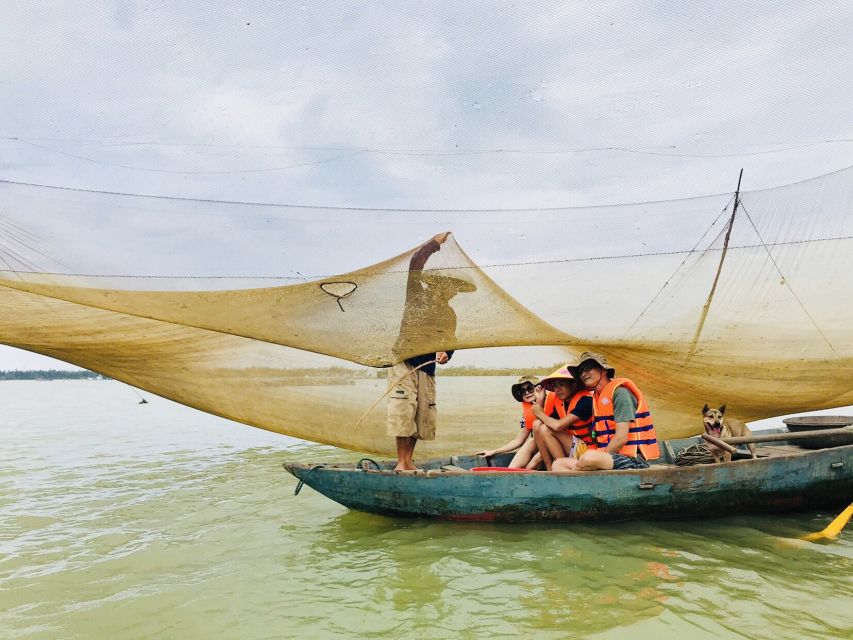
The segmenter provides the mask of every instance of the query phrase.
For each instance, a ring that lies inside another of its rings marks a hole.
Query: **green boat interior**
[[[347,470],[359,469],[369,472],[383,472],[412,475],[424,475],[471,473],[473,469],[488,473],[488,468],[494,468],[496,472],[504,472],[513,456],[512,452],[491,456],[457,455],[418,461],[419,470],[412,472],[394,472],[395,460],[378,460],[366,457],[356,462],[323,464],[323,468]],[[767,442],[755,442],[757,459],[783,457],[806,454],[814,450],[849,445],[853,445],[853,416],[843,420],[838,416],[826,416],[818,418],[805,419],[810,432],[823,429],[833,429],[833,435],[812,435],[805,439],[793,434],[791,441],[783,439]],[[676,464],[677,459],[687,450],[705,444],[700,435],[687,438],[662,441],[660,458],[650,462],[651,469],[672,468],[693,465]],[[796,429],[776,428],[763,430],[754,434],[760,437],[799,433]],[[740,445],[732,457],[732,462],[748,461],[753,458],[745,445]],[[607,473],[638,473],[637,469]],[[524,470],[513,470],[520,473]]]

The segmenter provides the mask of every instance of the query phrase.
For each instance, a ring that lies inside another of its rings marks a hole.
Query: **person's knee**
[[[583,454],[577,462],[576,469],[581,471],[604,470],[612,469],[612,459],[609,454],[594,450],[589,450]]]
[[[577,460],[573,458],[559,458],[553,462],[552,467],[552,471],[559,471],[563,472],[574,471],[577,463]]]

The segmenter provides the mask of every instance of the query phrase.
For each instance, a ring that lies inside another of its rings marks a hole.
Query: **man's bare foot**
[[[393,470],[396,471],[418,471],[418,468],[412,464],[398,463]]]

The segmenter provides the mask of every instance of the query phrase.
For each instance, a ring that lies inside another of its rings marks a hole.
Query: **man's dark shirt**
[[[435,359],[437,355],[433,353],[417,356],[404,361],[410,366],[415,367]],[[423,367],[420,371],[424,371],[427,375],[435,377],[436,363],[434,362]],[[454,351],[446,351],[449,360],[452,356]]]

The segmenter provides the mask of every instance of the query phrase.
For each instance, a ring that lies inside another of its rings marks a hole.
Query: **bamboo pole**
[[[720,449],[732,454],[736,453],[737,449],[733,446],[707,433],[704,433],[700,435],[706,441]]]
[[[841,428],[814,430],[810,431],[744,436],[727,438],[720,441],[732,445],[784,441],[795,441],[818,437],[824,437],[840,435],[853,435],[853,425]]]

